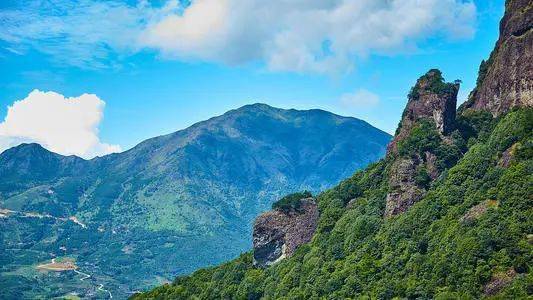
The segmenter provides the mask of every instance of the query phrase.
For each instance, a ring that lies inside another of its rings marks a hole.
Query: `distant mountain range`
[[[391,138],[388,134],[358,119],[338,116],[322,110],[301,111],[277,109],[264,104],[248,105],[174,133],[150,139],[125,152],[88,160],[55,154],[36,144],[25,144],[6,150],[0,156],[0,298],[24,298],[65,296],[70,293],[85,297],[105,297],[109,292],[123,299],[133,288],[145,288],[199,268],[229,259],[250,248],[251,223],[258,214],[269,209],[274,200],[287,193],[303,190],[315,192],[331,187],[342,179],[382,157]],[[48,263],[54,258],[54,263],[70,260],[77,266],[76,271],[56,272],[37,270],[36,266]]]

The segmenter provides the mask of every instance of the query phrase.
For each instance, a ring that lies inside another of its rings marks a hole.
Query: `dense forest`
[[[134,299],[428,299],[530,299],[533,295],[533,276],[531,272],[533,257],[533,138],[532,60],[532,2],[523,0],[508,0],[500,28],[500,37],[489,59],[481,63],[477,85],[466,102],[456,110],[456,100],[460,80],[446,83],[440,71],[433,69],[421,77],[409,93],[407,105],[386,157],[316,196],[320,217],[311,242],[301,245],[292,256],[265,268],[254,267],[253,252],[246,253],[234,260],[217,267],[202,269],[148,292],[134,295]],[[281,200],[273,209],[295,209],[302,195],[294,194]]]
[[[150,298],[249,299],[313,299],[326,297],[333,299],[366,297],[370,299],[400,297],[405,298],[471,299],[492,295],[498,288],[491,289],[491,283],[499,281],[509,284],[497,291],[497,298],[506,299],[525,298],[533,292],[533,278],[530,271],[533,249],[533,209],[531,197],[533,193],[533,109],[517,109],[500,118],[493,119],[489,113],[480,112],[467,114],[459,120],[460,126],[454,133],[454,146],[445,146],[431,127],[431,121],[422,122],[402,146],[402,156],[431,147],[442,153],[441,162],[444,172],[429,188],[427,195],[405,213],[389,219],[383,219],[388,174],[391,156],[357,173],[334,188],[320,194],[317,198],[321,214],[318,228],[312,242],[299,248],[294,256],[264,270],[253,268],[251,254],[247,253],[232,261],[221,266],[197,271],[190,276],[176,278],[173,284],[162,286],[148,293],[136,295],[136,299]],[[513,159],[507,164],[501,159],[509,148]]]

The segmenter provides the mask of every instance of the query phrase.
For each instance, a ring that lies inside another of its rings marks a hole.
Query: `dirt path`
[[[49,214],[41,214],[33,212],[27,212],[17,211],[6,209],[0,208],[0,217],[7,218],[12,214],[27,218],[40,218],[38,219],[46,218],[55,219],[53,220],[64,222],[70,221],[78,225],[84,229],[88,229],[87,228],[86,224],[83,223],[78,220],[75,216],[71,216],[67,218],[63,217],[56,217]]]
[[[92,276],[90,275],[85,273],[77,270],[74,270],[74,272],[83,276],[85,276],[79,280],[81,281],[85,281],[84,280],[89,278]]]
[[[113,297],[112,293],[109,290],[105,289],[103,284],[99,284],[97,288],[97,290],[104,292],[107,292],[109,295],[109,299],[112,299]],[[85,277],[80,278],[80,281],[85,281],[83,280],[88,279],[92,277],[91,275],[77,270],[73,270],[78,274],[83,276]]]
[[[111,292],[110,291],[103,288],[104,287],[103,284],[99,284],[98,290],[106,292],[109,294],[109,298],[112,299],[113,297]]]

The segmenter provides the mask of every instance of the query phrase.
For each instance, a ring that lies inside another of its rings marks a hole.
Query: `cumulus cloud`
[[[360,89],[355,92],[343,94],[340,99],[341,105],[349,109],[366,109],[375,107],[379,104],[380,100],[378,95],[369,91],[365,89]]]
[[[21,143],[35,142],[54,152],[65,155],[76,155],[87,159],[115,152],[121,151],[120,146],[102,143],[99,138],[98,126],[102,119],[105,102],[93,94],[83,94],[78,97],[67,98],[60,94],[53,92],[44,92],[34,89],[25,99],[14,102],[8,109],[7,115],[0,125],[0,152]]]
[[[418,41],[437,35],[452,39],[471,37],[474,33],[474,26],[476,19],[476,8],[473,2],[461,0],[281,0],[268,1],[260,0],[201,0],[185,1],[167,0],[163,6],[155,6],[146,1],[139,1],[136,6],[114,1],[98,2],[90,0],[66,1],[56,0],[53,8],[43,7],[48,1],[39,1],[21,9],[12,8],[0,11],[0,19],[4,28],[0,33],[0,39],[12,44],[33,46],[44,52],[59,56],[73,52],[73,56],[68,59],[87,65],[101,63],[118,54],[133,53],[147,48],[159,51],[165,59],[198,60],[230,64],[239,64],[256,61],[264,62],[268,69],[278,71],[326,73],[351,71],[357,58],[373,54],[390,55],[414,50]]]

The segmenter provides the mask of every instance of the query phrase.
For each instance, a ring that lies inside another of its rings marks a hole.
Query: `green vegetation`
[[[398,143],[398,154],[403,157],[418,156],[424,157],[425,152],[433,153],[437,157],[436,166],[439,171],[442,171],[454,165],[466,149],[464,139],[461,133],[457,131],[452,134],[453,143],[445,143],[437,131],[434,122],[428,119],[422,119],[412,129],[409,136]],[[417,178],[417,180],[423,180],[424,175],[423,172],[427,172],[427,170],[418,170],[421,172]]]
[[[175,299],[341,299],[349,298],[374,299],[406,298],[411,299],[477,299],[481,298],[508,299],[525,299],[533,295],[533,276],[530,271],[533,258],[533,244],[530,237],[533,226],[533,148],[533,109],[514,110],[498,120],[487,119],[485,114],[475,113],[461,118],[461,127],[453,134],[453,143],[447,146],[465,150],[453,154],[453,159],[439,157],[445,169],[441,177],[431,185],[425,197],[406,212],[396,217],[384,219],[383,215],[388,184],[386,179],[392,158],[380,161],[357,173],[337,186],[317,196],[320,212],[319,224],[312,242],[299,248],[293,256],[265,270],[252,268],[251,253],[244,254],[235,260],[215,268],[203,269],[146,293],[134,295],[134,299],[170,298]],[[430,123],[422,122],[401,148],[404,156],[427,150],[444,152],[443,145],[435,137]],[[461,218],[473,207],[488,200],[496,203],[470,222],[462,222]],[[484,288],[492,279],[501,277],[509,281],[491,296],[484,294]],[[503,152],[511,148],[513,157],[509,166],[501,167],[499,163]],[[503,275],[511,269],[513,276]],[[421,181],[428,180],[421,173]]]
[[[446,94],[451,94],[457,90],[456,84],[461,82],[457,80],[453,83],[446,83],[443,76],[441,71],[437,69],[430,69],[428,73],[421,77],[415,86],[412,87],[408,95],[408,99],[416,100],[420,98],[419,90],[421,81],[428,81],[428,84],[423,88],[426,90],[439,95]]]
[[[272,205],[272,209],[275,209],[280,210],[284,212],[288,212],[292,210],[295,211],[299,211],[301,207],[301,200],[307,198],[312,197],[312,195],[309,191],[305,191],[303,192],[299,192],[290,194],[273,203]]]
[[[383,156],[391,136],[360,120],[342,117],[323,111],[282,110],[258,104],[234,110],[181,131],[147,140],[128,151],[87,161],[52,153],[36,144],[19,145],[0,154],[0,208],[19,212],[0,219],[0,299],[56,298],[74,292],[83,299],[106,293],[97,290],[100,283],[118,299],[126,298],[131,290],[145,290],[173,279],[176,275],[187,274],[202,267],[217,265],[234,257],[250,248],[251,225],[258,214],[270,208],[272,203],[286,194],[308,189],[313,192],[332,185]],[[80,271],[91,275],[91,279],[80,281],[84,276],[71,271],[45,276],[40,274],[34,266],[65,255],[75,257]],[[24,211],[57,217],[24,217]],[[74,215],[85,227],[69,220]]]

